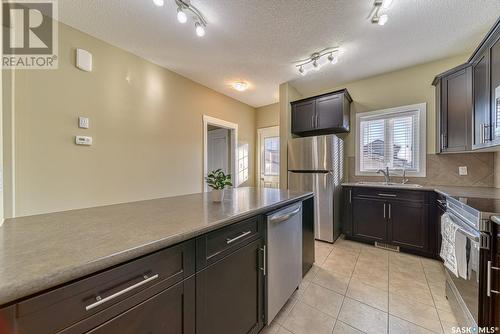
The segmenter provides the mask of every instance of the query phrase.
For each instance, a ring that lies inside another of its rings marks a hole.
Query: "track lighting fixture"
[[[183,24],[187,22],[189,13],[194,22],[195,32],[198,37],[203,37],[206,33],[207,21],[201,12],[195,6],[190,3],[190,0],[174,0],[177,6],[177,18],[178,22]],[[155,5],[160,7],[164,5],[164,0],[152,0]]]
[[[380,11],[388,9],[391,5],[393,1],[394,0],[375,0],[373,6],[372,10],[369,16],[370,17],[373,24],[377,24],[382,26],[386,24],[388,20],[388,14],[380,14]]]
[[[201,23],[197,22],[195,22],[195,30],[198,37],[203,37],[205,35],[205,31],[204,27]]]
[[[178,7],[177,12],[177,18],[179,22],[183,24],[187,22],[187,16],[184,11],[183,11],[181,7]]]
[[[336,48],[326,48],[318,52],[313,53],[309,58],[297,61],[295,66],[298,68],[298,73],[304,76],[311,70],[319,70],[325,63],[324,59],[326,58],[331,64],[336,64],[338,60],[339,53],[339,48],[335,47]]]

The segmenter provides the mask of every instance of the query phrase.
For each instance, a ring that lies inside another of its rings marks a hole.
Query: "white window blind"
[[[358,175],[369,175],[387,167],[391,170],[400,170],[405,169],[414,176],[425,176],[425,104],[357,114],[357,135],[358,133],[356,152],[357,166],[356,171]]]

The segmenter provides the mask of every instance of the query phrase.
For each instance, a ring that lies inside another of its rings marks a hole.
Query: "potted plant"
[[[222,202],[224,194],[224,188],[227,186],[231,186],[233,185],[231,181],[231,175],[226,175],[220,168],[209,173],[205,179],[208,185],[212,190],[210,194],[213,202]]]

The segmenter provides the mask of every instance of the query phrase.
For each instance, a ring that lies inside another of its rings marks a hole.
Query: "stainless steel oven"
[[[470,207],[455,198],[446,197],[446,211],[458,232],[465,236],[466,243],[455,246],[464,248],[454,250],[466,254],[466,278],[461,277],[446,269],[446,294],[454,312],[459,320],[461,326],[467,327],[478,326],[481,322],[481,303],[480,284],[483,273],[483,269],[481,263],[485,254],[485,250],[489,248],[489,243],[490,237],[488,229],[489,223],[489,218],[483,219],[486,215]]]

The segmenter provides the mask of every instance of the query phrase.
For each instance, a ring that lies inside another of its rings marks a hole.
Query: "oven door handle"
[[[479,235],[475,235],[467,231],[461,227],[457,225],[458,229],[456,230],[458,231],[468,238],[476,242],[478,242],[480,241],[480,237]]]

